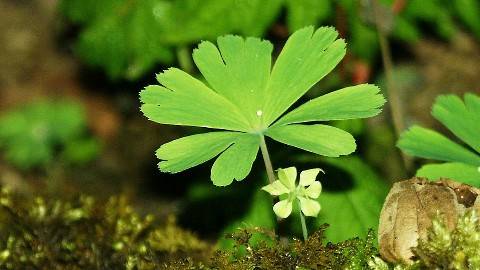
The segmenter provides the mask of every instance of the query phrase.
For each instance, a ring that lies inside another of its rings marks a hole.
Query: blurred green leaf
[[[454,7],[458,13],[459,17],[473,32],[476,36],[480,38],[480,2],[477,0],[457,0],[455,1],[451,1],[451,3]]]
[[[317,25],[322,22],[327,18],[333,13],[333,9],[332,5],[331,0],[286,0],[287,16],[287,25],[290,31],[292,32],[306,26],[313,25]]]
[[[65,148],[62,154],[66,161],[75,164],[84,164],[91,161],[97,157],[100,151],[101,147],[98,141],[92,138],[85,138],[81,139],[77,139],[66,143]]]
[[[325,188],[319,198],[322,209],[315,223],[317,227],[325,223],[330,224],[330,229],[326,231],[326,236],[328,241],[337,242],[354,237],[365,237],[370,228],[376,230],[380,213],[384,199],[388,191],[387,186],[372,169],[363,161],[359,157],[351,156],[334,159],[332,158],[322,158],[321,161],[326,163],[348,173],[352,182],[352,186],[345,190],[333,191]],[[329,179],[329,173],[327,170],[324,179],[326,180],[319,179],[325,187],[325,181],[337,181],[344,182],[348,179]]]
[[[39,101],[6,113],[0,117],[0,148],[4,149],[7,160],[16,166],[22,169],[27,169],[44,166],[51,162],[57,153],[59,148],[61,149],[70,148],[69,153],[80,149],[71,149],[75,145],[66,146],[70,143],[85,138],[87,127],[85,113],[82,107],[78,103],[67,101]],[[66,155],[67,159],[71,156]],[[65,160],[68,162],[74,160]]]
[[[136,79],[152,68],[156,63],[172,64],[174,60],[174,46],[186,46],[201,39],[212,39],[223,34],[235,32],[246,35],[261,36],[276,17],[282,4],[282,0],[206,0],[202,1],[192,0],[169,1],[165,0],[144,0],[140,1],[122,0],[85,1],[81,0],[62,0],[60,8],[69,19],[83,27],[76,45],[76,51],[88,64],[104,68],[109,76],[114,79],[123,78]]]

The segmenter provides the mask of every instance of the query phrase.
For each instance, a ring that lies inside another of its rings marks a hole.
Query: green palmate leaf
[[[157,76],[161,86],[150,86],[141,92],[142,112],[153,121],[164,124],[197,126],[235,131],[240,133],[224,133],[230,135],[216,145],[213,138],[195,137],[184,141],[178,140],[171,143],[170,151],[160,149],[160,159],[166,160],[159,163],[162,171],[177,172],[199,164],[222,153],[212,166],[211,177],[215,185],[223,186],[232,183],[234,179],[241,180],[247,176],[257,155],[261,137],[266,135],[280,142],[322,155],[335,157],[353,152],[356,147],[353,137],[348,133],[340,129],[323,125],[292,125],[293,123],[304,122],[348,119],[368,117],[378,114],[384,101],[377,87],[370,85],[346,88],[314,100],[288,115],[285,121],[270,125],[310,88],[336,66],[345,53],[345,43],[341,40],[337,40],[337,32],[331,28],[321,28],[315,31],[313,27],[307,27],[294,33],[288,40],[271,71],[271,54],[273,49],[271,43],[255,38],[243,38],[231,35],[217,38],[217,46],[207,41],[201,43],[193,54],[194,61],[207,81],[208,86],[184,72],[177,69],[170,69]],[[195,138],[202,138],[199,142],[195,143]]]
[[[480,97],[475,96],[472,94],[466,94],[465,97],[466,102],[464,104],[461,99],[454,95],[446,95],[438,97],[432,110],[432,115],[443,124],[457,136],[474,149],[480,153],[480,114],[478,113],[480,110]]]
[[[333,28],[323,27],[314,32],[313,27],[307,27],[295,32],[287,41],[272,70],[270,79],[266,91],[266,97],[264,109],[265,113],[264,118],[267,125],[273,122],[316,83],[326,75],[338,64],[345,54],[345,42],[341,39],[336,39],[338,34]]]
[[[382,105],[386,102],[383,96],[378,94],[380,90],[377,86],[368,84],[356,85],[358,86],[347,87],[339,90],[314,99],[307,102],[283,117],[275,124],[287,124],[314,121],[343,120],[350,119],[371,117],[377,115],[381,110]]]
[[[319,124],[317,125],[297,125],[277,126],[269,129],[266,134],[273,139],[283,143],[289,145],[324,156],[335,157],[352,153],[356,148],[355,140],[350,134],[340,129],[333,127]]]
[[[265,88],[270,76],[271,54],[273,48],[270,42],[254,38],[248,38],[245,40],[238,36],[226,36],[218,38],[219,51],[216,46],[209,42],[202,42],[193,54],[194,60],[199,69],[213,89],[237,105],[248,118],[252,125],[258,125],[259,118],[256,114],[257,111],[262,109],[265,93]]]
[[[162,171],[176,173],[198,165],[211,159],[219,154],[236,141],[238,137],[243,135],[241,133],[231,132],[211,132],[208,133],[193,135],[181,138],[165,144],[160,147],[157,151],[156,154],[159,159],[164,160],[159,163],[159,166]]]
[[[258,152],[259,144],[259,137],[255,135],[247,134],[239,135],[234,144],[221,154],[216,160],[213,165],[211,173],[211,178],[214,184],[218,186],[225,186],[231,184],[234,179],[238,181],[243,180],[249,173]]]
[[[165,72],[158,75],[158,80],[166,87],[156,86],[151,86],[141,92],[141,100],[145,103],[141,108],[142,112],[151,120],[159,123],[177,125],[185,125],[244,131],[248,128],[245,118],[241,115],[237,107],[220,95],[212,91],[202,83],[181,70],[175,69],[170,69]]]
[[[447,178],[459,181],[473,186],[480,187],[480,167],[477,167],[460,163],[445,163],[443,164],[429,164],[422,167],[417,171],[416,176],[421,177],[425,177],[431,180],[436,180],[442,178]]]
[[[463,147],[440,134],[432,130],[417,126],[413,126],[407,131],[402,134],[397,144],[397,146],[407,154],[420,157],[445,161],[460,162],[476,166],[480,166],[480,156],[476,155],[472,152]]]

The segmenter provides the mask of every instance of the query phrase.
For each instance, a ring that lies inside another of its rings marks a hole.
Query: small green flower
[[[316,200],[320,195],[322,188],[321,184],[316,178],[321,169],[311,169],[300,172],[300,178],[298,186],[296,186],[297,171],[295,167],[290,167],[288,168],[278,170],[278,176],[279,180],[274,181],[273,183],[263,187],[262,189],[274,196],[278,196],[288,194],[288,197],[276,203],[273,208],[275,214],[281,218],[286,218],[291,214],[294,200],[298,199],[301,210],[305,216],[311,216],[316,217],[321,209],[319,202]]]

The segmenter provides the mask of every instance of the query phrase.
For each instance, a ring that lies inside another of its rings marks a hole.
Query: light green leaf
[[[469,145],[478,152],[480,153],[480,114],[478,114],[479,109],[479,103],[473,95],[469,93],[468,97],[469,101],[466,105],[462,101],[458,96],[452,95],[444,95],[437,98],[432,110],[432,115],[443,124],[459,138]]]
[[[233,145],[231,146],[218,157],[214,163],[211,170],[211,179],[214,185],[219,186],[225,186],[231,184],[234,179],[238,181],[242,180],[250,173],[253,163],[257,156],[259,145],[259,135],[243,134],[244,135],[239,135]]]
[[[314,31],[314,27],[307,27],[296,32],[290,37],[270,73],[272,44],[256,38],[246,38],[230,35],[217,38],[217,46],[210,42],[202,42],[193,54],[194,60],[211,88],[186,73],[173,68],[157,76],[161,86],[149,86],[141,93],[142,111],[151,120],[165,124],[197,126],[244,132],[256,138],[256,142],[244,143],[228,141],[217,148],[213,152],[201,153],[200,157],[185,155],[173,161],[173,166],[177,171],[200,164],[207,157],[211,158],[213,154],[218,154],[227,149],[216,161],[212,169],[212,179],[216,185],[228,185],[235,179],[240,180],[246,177],[256,156],[258,149],[258,136],[266,135],[278,141],[321,155],[336,157],[354,152],[356,146],[353,137],[348,133],[340,129],[323,125],[288,125],[297,122],[366,117],[377,114],[384,100],[376,86],[368,85],[342,89],[337,94],[332,93],[310,103],[293,113],[293,121],[270,125],[308,90],[336,66],[345,54],[345,44],[343,40],[337,40],[337,32],[332,28],[324,27]],[[165,165],[165,171],[169,166],[168,159]],[[234,161],[246,157],[239,162]]]
[[[352,153],[356,148],[355,140],[349,133],[337,128],[329,126],[317,124],[318,125],[297,125],[277,126],[272,128],[267,131],[266,135],[273,139],[288,145],[296,147],[320,155],[332,157],[337,157],[341,155],[346,155]]]
[[[291,192],[289,191],[290,190],[278,180],[277,180],[273,182],[273,183],[263,187],[262,190],[266,191],[267,192],[273,196],[277,196]]]
[[[363,84],[344,88],[316,98],[305,103],[292,111],[283,117],[273,125],[281,125],[293,123],[298,123],[312,121],[318,121],[341,120],[360,118],[365,118],[374,116],[381,112],[381,108],[385,102],[384,97],[380,94],[380,90],[377,86],[369,84]]]
[[[320,182],[318,181],[314,181],[310,186],[305,189],[305,195],[306,195],[311,198],[315,199],[318,198],[322,190],[322,186]]]
[[[318,169],[313,169],[305,170],[300,173],[300,178],[299,185],[304,187],[307,186],[308,186],[314,183],[317,176],[321,170],[317,168]]]
[[[294,190],[295,190],[295,183],[297,175],[297,171],[295,167],[288,167],[290,168],[280,169],[278,171],[278,177],[280,182],[291,191]]]
[[[442,164],[431,164],[425,165],[418,170],[416,174],[417,177],[425,177],[431,180],[436,180],[442,178],[447,178],[462,182],[470,185],[475,186],[480,188],[480,167],[477,167],[460,163],[446,163]]]
[[[310,216],[315,217],[319,214],[321,207],[319,203],[315,200],[305,198],[301,197],[298,197],[298,199],[300,203],[301,210],[305,216]]]
[[[256,114],[257,110],[262,110],[265,88],[270,76],[271,54],[273,47],[270,42],[254,38],[245,38],[229,35],[217,38],[219,51],[216,46],[209,42],[202,42],[193,54],[195,62],[207,81],[217,93],[219,93],[238,106],[242,112],[249,120],[252,127],[259,123],[259,118]]]
[[[270,80],[266,90],[266,97],[264,109],[264,120],[266,125],[270,125],[274,121],[315,84],[327,74],[338,64],[345,54],[345,43],[342,39],[336,40],[338,34],[333,28],[323,27],[315,31],[313,27],[307,27],[293,33],[287,41],[272,70]]]
[[[175,173],[188,169],[211,159],[223,151],[233,143],[234,143],[237,138],[243,134],[235,132],[210,132],[208,133],[198,134],[185,137],[170,142],[163,145],[157,150],[156,154],[159,159],[164,160],[159,163],[159,167],[161,171]]]
[[[166,87],[156,86],[150,86],[141,92],[140,98],[144,104],[141,108],[142,112],[151,120],[162,124],[181,125],[205,127],[240,131],[244,131],[248,129],[248,123],[236,106],[223,97],[216,93],[201,82],[188,74],[178,69],[172,68],[157,76],[160,83]]]
[[[475,95],[471,93],[467,93],[464,95],[465,103],[466,107],[474,114],[480,117],[480,96]]]
[[[291,214],[292,210],[292,203],[290,200],[286,199],[278,202],[273,206],[273,209],[276,215],[281,218],[286,218]]]
[[[401,150],[410,155],[425,158],[446,161],[461,162],[475,166],[480,166],[480,156],[476,155],[454,142],[440,134],[432,130],[417,126],[413,126],[407,131],[402,134],[397,144],[397,145]]]

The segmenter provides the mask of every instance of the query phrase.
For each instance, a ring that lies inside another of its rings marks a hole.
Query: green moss
[[[213,269],[366,269],[369,259],[378,253],[374,245],[374,239],[373,232],[370,231],[366,239],[355,238],[336,244],[329,243],[324,245],[324,232],[328,225],[324,225],[317,231],[310,236],[306,242],[297,240],[291,241],[276,237],[272,232],[264,231],[258,229],[241,230],[232,236],[236,243],[234,251],[218,251],[212,262]],[[252,244],[251,237],[259,233],[263,233],[267,240],[260,243]]]
[[[82,196],[72,200],[64,201],[39,197],[32,199],[22,198],[11,194],[3,188],[0,195],[0,269],[157,269],[161,266],[173,264],[180,266],[187,266],[193,262],[210,256],[210,248],[206,243],[201,241],[192,234],[177,227],[173,218],[161,223],[151,215],[143,217],[136,213],[124,197],[113,197],[105,204],[98,203],[92,197]]]
[[[213,251],[212,246],[198,239],[195,235],[176,226],[174,218],[170,217],[165,220],[158,220],[152,215],[143,216],[137,213],[124,197],[113,197],[103,204],[86,195],[69,200],[50,199],[42,197],[25,198],[9,193],[5,188],[0,191],[0,269],[127,269],[131,270],[170,269],[240,270],[245,269],[367,269],[383,270],[394,269],[398,270],[433,269],[480,269],[480,222],[476,212],[469,212],[460,218],[454,231],[448,231],[439,217],[435,220],[426,240],[420,242],[414,252],[417,258],[413,265],[389,265],[380,259],[374,244],[374,235],[371,230],[365,239],[356,238],[335,244],[325,242],[324,234],[327,226],[323,226],[309,237],[307,241],[291,240],[277,236],[271,231],[259,228],[242,229],[229,236],[235,244],[233,249]]]

